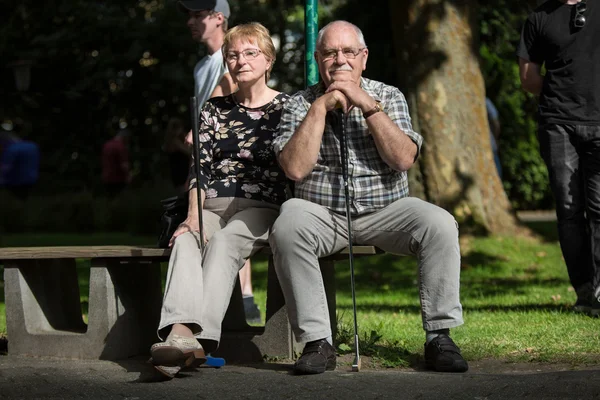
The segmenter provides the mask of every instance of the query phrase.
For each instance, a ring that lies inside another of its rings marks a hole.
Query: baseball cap
[[[230,8],[227,0],[180,0],[177,4],[179,10],[184,12],[193,11],[210,10],[222,13],[226,19],[230,17]]]

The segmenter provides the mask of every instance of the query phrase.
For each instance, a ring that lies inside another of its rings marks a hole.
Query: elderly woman
[[[278,135],[282,107],[288,96],[266,86],[275,60],[275,49],[267,29],[257,22],[236,26],[227,32],[222,50],[228,69],[239,89],[229,96],[212,98],[203,107],[200,118],[199,135],[201,173],[190,180],[190,189],[200,185],[203,209],[204,238],[200,238],[196,188],[189,191],[190,204],[187,219],[178,227],[171,241],[173,249],[169,264],[158,335],[164,342],[154,344],[151,349],[152,362],[158,370],[168,377],[173,377],[184,366],[196,366],[206,361],[205,354],[215,350],[218,346],[221,334],[221,324],[228,306],[239,270],[247,259],[268,244],[269,229],[278,215],[279,206],[286,200],[286,177],[277,164],[272,148],[272,141]],[[199,239],[207,243],[204,254],[199,249]]]

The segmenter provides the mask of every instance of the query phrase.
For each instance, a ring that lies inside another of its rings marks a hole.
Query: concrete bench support
[[[155,331],[158,324],[161,300],[160,266],[158,262],[143,262],[129,261],[124,265],[117,261],[108,259],[93,259],[90,274],[88,326],[82,320],[78,281],[74,259],[53,260],[24,260],[5,262],[5,296],[10,355],[48,356],[83,359],[121,359],[148,352],[148,344],[156,338]]]

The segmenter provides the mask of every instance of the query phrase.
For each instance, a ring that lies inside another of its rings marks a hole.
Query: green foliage
[[[480,51],[482,71],[484,75],[488,97],[493,101],[499,111],[501,124],[501,134],[498,145],[503,171],[503,181],[505,190],[512,204],[515,209],[547,209],[553,206],[546,167],[539,153],[539,146],[536,134],[537,128],[536,116],[537,110],[537,102],[534,96],[528,94],[520,87],[519,70],[515,54],[517,44],[520,38],[520,28],[531,10],[525,2],[514,0],[503,0],[492,3],[480,2]]]
[[[600,337],[597,328],[597,320],[569,311],[575,301],[575,294],[569,282],[559,246],[554,232],[543,240],[496,236],[481,238],[465,238],[462,243],[461,300],[464,311],[465,325],[451,330],[451,334],[468,360],[495,359],[510,361],[565,362],[576,365],[597,362],[600,352],[595,343]],[[381,365],[391,367],[414,366],[422,363],[424,336],[418,290],[418,274],[415,258],[382,255],[356,259],[356,291],[361,353],[370,356]],[[339,261],[336,265],[337,309],[338,317],[336,343],[341,354],[354,353],[352,307],[347,263]],[[368,344],[369,332],[376,332],[377,341],[372,345]],[[387,290],[381,290],[384,283],[390,286]]]
[[[24,0],[0,15],[0,53],[2,57],[0,80],[4,101],[0,103],[0,121],[12,121],[18,134],[38,142],[42,150],[41,179],[36,191],[41,194],[87,191],[94,193],[100,185],[100,147],[125,123],[132,131],[131,159],[138,183],[143,184],[166,175],[166,163],[160,152],[165,127],[170,118],[178,117],[189,124],[188,97],[192,94],[194,65],[204,54],[192,40],[183,15],[177,11],[173,0],[149,0],[92,2],[84,0],[61,0],[42,3],[30,0]],[[552,204],[545,168],[537,150],[535,114],[537,102],[520,88],[514,53],[521,26],[529,9],[527,3],[517,0],[501,0],[493,3],[480,2],[479,19],[480,56],[489,96],[499,109],[503,128],[499,143],[504,171],[504,185],[514,207],[519,209],[548,208]],[[276,88],[290,93],[302,87],[304,70],[303,0],[231,0],[232,15],[230,25],[251,21],[262,22],[281,43],[272,77]],[[366,9],[359,0],[321,0],[319,4],[320,27],[333,19],[348,19],[363,29],[370,53],[366,76],[406,89],[402,82],[405,72],[397,69],[402,63],[395,59],[388,0],[373,0]],[[17,92],[10,63],[17,60],[32,60],[31,85],[27,92]],[[419,60],[408,60],[410,66],[420,66]]]
[[[192,39],[186,24],[186,15],[178,11],[173,0],[149,0],[92,2],[84,0],[61,0],[43,3],[25,0],[0,14],[0,53],[2,57],[0,80],[4,101],[0,103],[0,121],[11,121],[17,134],[37,142],[41,149],[41,174],[38,193],[50,194],[88,190],[94,192],[100,185],[100,152],[102,144],[125,124],[132,131],[131,158],[137,181],[143,184],[165,174],[166,162],[159,154],[167,122],[172,117],[179,117],[189,126],[189,98],[193,93],[193,66],[205,53]],[[303,86],[303,2],[299,0],[231,0],[231,25],[254,20],[263,22],[274,36],[280,37],[281,47],[272,76],[277,88],[292,92]],[[11,62],[26,59],[32,62],[31,85],[25,93],[16,91]]]
[[[42,155],[40,191],[52,193],[96,188],[99,182],[99,154],[102,143],[113,136],[121,124],[127,124],[133,132],[132,160],[142,179],[148,179],[157,169],[157,159],[151,155],[159,152],[164,126],[169,118],[178,116],[187,121],[187,98],[192,92],[193,82],[190,70],[198,57],[183,18],[170,3],[163,0],[127,2],[116,1],[92,2],[81,0],[64,0],[47,3],[24,1],[7,13],[3,13],[0,51],[6,60],[28,59],[32,61],[31,86],[26,93],[15,92],[12,72],[7,68],[2,75],[5,100],[0,109],[0,116],[15,123],[18,133],[39,143]]]
[[[347,320],[342,316],[346,313],[336,313],[336,332],[335,343],[337,344],[339,352],[343,354],[354,352],[354,329],[352,324],[347,323]],[[360,331],[358,335],[359,347],[361,354],[372,356],[377,354],[377,348],[380,341],[383,337],[379,332],[382,331],[383,323],[379,323],[377,327],[373,327],[368,331],[364,330]]]

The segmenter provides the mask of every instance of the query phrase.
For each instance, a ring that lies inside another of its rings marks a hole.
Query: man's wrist
[[[383,111],[383,106],[380,101],[375,101],[375,105],[371,108],[365,112],[364,110],[363,113],[363,117],[366,119],[375,114]]]

